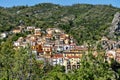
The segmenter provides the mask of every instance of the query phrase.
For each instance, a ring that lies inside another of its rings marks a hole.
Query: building
[[[63,65],[63,63],[64,59],[63,54],[56,54],[52,55],[51,59],[51,63],[53,66],[56,65]]]
[[[46,42],[50,42],[53,36],[51,35],[53,34],[46,34],[45,38]]]
[[[21,30],[19,29],[15,29],[11,31],[13,32],[11,33],[16,33],[14,34],[18,33],[21,33]]]
[[[110,63],[111,63],[111,59],[115,60],[116,56],[116,54],[115,50],[108,50],[110,51],[106,51],[106,60]]]
[[[120,49],[117,49],[116,52],[116,61],[120,63]]]
[[[37,56],[39,56],[43,55],[43,47],[42,46],[38,44],[38,45],[35,46],[35,50],[37,51]]]
[[[43,48],[43,54],[45,58],[51,58],[52,54],[52,47],[48,46],[43,46],[42,50]]]
[[[28,26],[26,30],[29,31],[34,31],[35,27],[33,26]]]
[[[70,70],[79,68],[80,66],[80,60],[82,56],[82,53],[76,52],[65,52],[63,53],[64,59],[64,63],[63,64],[65,67],[66,73]]]
[[[36,28],[34,31],[34,34],[37,36],[41,36],[41,29],[40,28]]]
[[[20,42],[19,41],[15,41],[13,44],[13,46],[17,47],[20,46]]]
[[[7,37],[7,33],[1,33],[0,36],[1,40],[2,39]]]

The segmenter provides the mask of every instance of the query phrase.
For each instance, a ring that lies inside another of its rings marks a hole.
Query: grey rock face
[[[111,25],[109,34],[111,37],[115,37],[116,35],[120,35],[120,13],[118,11],[114,16],[113,21],[112,19],[112,24]]]

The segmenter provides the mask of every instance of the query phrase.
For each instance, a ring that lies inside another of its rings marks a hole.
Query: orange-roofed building
[[[63,65],[63,61],[64,59],[63,54],[54,54],[53,56],[52,54],[51,61],[52,65],[58,65],[56,64]]]
[[[50,58],[52,54],[52,47],[47,46],[43,46],[43,53],[45,58]]]
[[[47,41],[45,42],[50,42],[51,38],[53,37],[52,34],[46,34],[45,40]]]
[[[66,38],[66,34],[61,34],[60,36],[60,40],[65,40]]]
[[[67,65],[71,66],[72,69],[72,66],[76,66],[77,69],[79,66],[80,59],[82,58],[82,53],[78,52],[64,52],[63,55],[65,57],[64,62],[64,66],[69,66]]]
[[[46,38],[52,38],[52,34],[48,34],[47,33]]]
[[[69,68],[71,70],[72,69],[76,69],[80,67],[80,60],[82,56],[82,53],[76,52],[65,52],[67,53],[63,53],[64,59],[64,63],[63,64],[66,68],[66,72]]]
[[[83,53],[77,52],[65,52],[63,53],[64,57],[70,57],[73,56],[71,57],[75,56],[79,56],[77,57],[81,58]]]
[[[34,35],[30,37],[30,41],[37,41],[37,37]]]
[[[36,28],[34,31],[34,34],[37,36],[41,36],[41,29],[40,28]]]
[[[32,50],[37,52],[37,56],[39,56],[43,55],[43,49],[41,45],[34,45],[36,46],[32,46]]]
[[[12,32],[16,34],[17,33],[21,33],[21,30],[19,29],[14,29]]]

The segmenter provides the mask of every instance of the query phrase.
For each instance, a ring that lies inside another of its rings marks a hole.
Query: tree
[[[11,40],[7,40],[7,42],[1,44],[0,47],[0,58],[1,56],[0,65],[1,63],[0,67],[1,71],[2,71],[0,75],[0,78],[3,79],[7,79],[8,80],[10,77],[12,70],[11,72],[12,68],[13,63],[12,65],[13,62],[13,58],[15,53],[11,44]]]
[[[69,79],[68,75],[65,74],[65,72],[64,68],[65,70],[64,66],[57,65],[53,67],[49,73],[47,73],[46,78],[45,76],[43,80],[45,79],[46,80],[70,80],[70,77]]]
[[[35,59],[35,55],[30,52],[32,51],[28,48],[21,48],[17,50],[14,50],[12,44],[11,44],[12,42],[10,41],[8,41],[4,43],[0,46],[0,58],[1,56],[0,65],[0,79],[11,80],[15,80],[17,79],[28,80],[26,79],[31,80],[36,80],[40,79],[43,74],[43,70],[42,69],[39,65],[43,64],[44,63],[40,63]]]
[[[97,57],[93,56],[91,52],[87,55],[84,55],[81,61],[81,65],[79,69],[74,72],[74,79],[79,80],[115,80],[119,78],[117,77],[115,76],[118,75],[118,74],[111,69],[110,65],[106,62],[104,62],[104,56],[102,54],[98,54]]]

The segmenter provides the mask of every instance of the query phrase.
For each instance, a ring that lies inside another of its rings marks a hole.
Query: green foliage
[[[25,80],[29,79],[30,80],[37,80],[41,77],[43,73],[42,68],[39,67],[40,64],[42,64],[42,63],[38,63],[35,58],[35,56],[31,53],[29,48],[25,48],[25,49],[22,48],[17,50],[17,51],[13,49],[12,45],[11,44],[12,42],[10,41],[8,41],[4,43],[0,46],[0,59],[1,57],[0,64],[0,79],[9,80],[21,80],[19,79]]]
[[[69,78],[65,73],[65,69],[64,71],[65,68],[63,66],[57,65],[56,66],[52,68],[52,70],[43,78],[46,80],[69,80]]]
[[[49,3],[42,3],[44,4],[40,4],[33,6],[27,7],[29,6],[21,6],[9,8],[0,8],[0,17],[1,15],[0,22],[0,32],[8,31],[12,29],[10,28],[14,28],[19,25],[32,26],[40,27],[41,28],[45,29],[49,27],[58,27],[64,30],[70,34],[74,36],[74,38],[79,42],[77,43],[81,44],[85,41],[86,42],[91,41],[89,42],[99,40],[103,35],[107,35],[107,28],[109,27],[115,13],[120,11],[120,9],[108,5],[97,5],[81,4],[77,4],[70,6],[62,6]]]
[[[11,35],[11,40],[14,41],[18,40],[19,37],[25,37],[28,36],[26,35],[30,33],[28,32],[24,32],[26,33],[19,33]]]
[[[86,57],[85,55],[81,61],[81,64],[80,69],[78,69],[75,73],[76,79],[79,80],[79,79],[82,80],[110,80],[108,79],[113,80],[119,79],[117,78],[116,77],[117,73],[116,73],[112,70],[108,64],[109,63],[104,62],[104,55],[103,57],[100,53],[97,57],[92,56],[92,55],[90,52]]]

